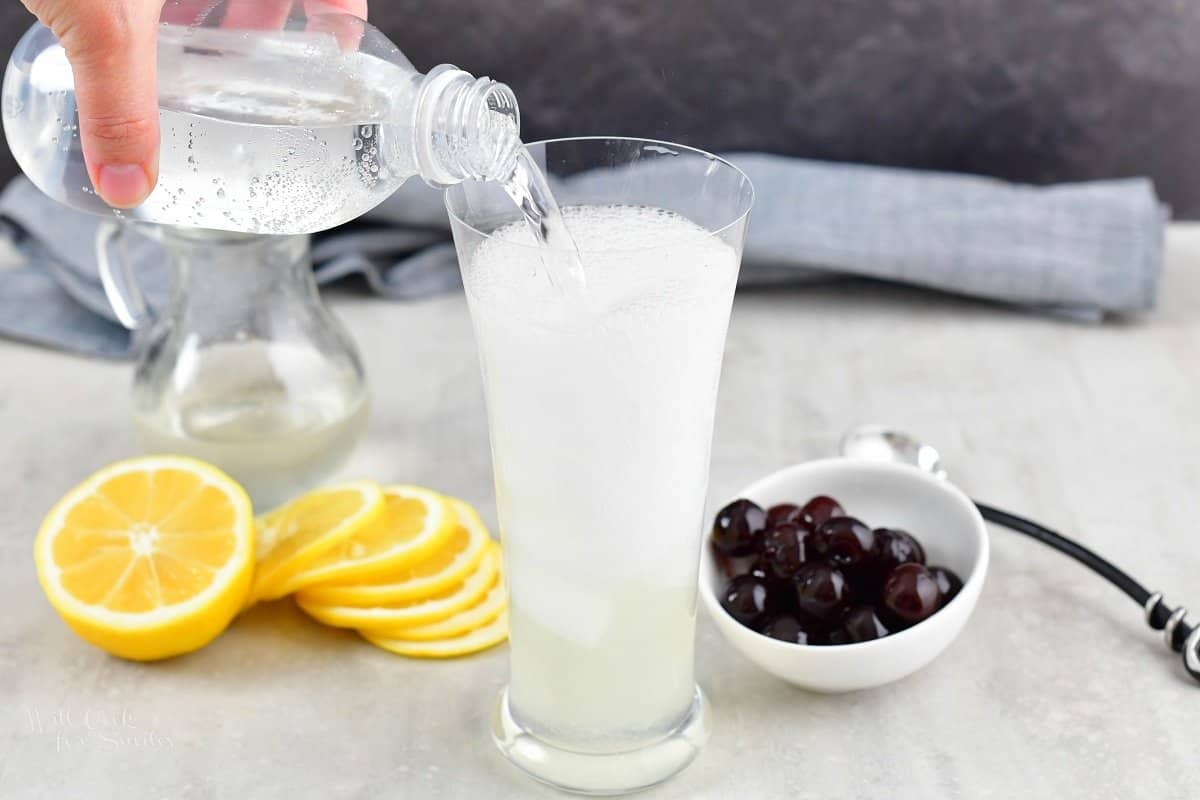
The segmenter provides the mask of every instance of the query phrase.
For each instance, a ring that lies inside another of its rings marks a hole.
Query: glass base
[[[706,742],[710,732],[708,702],[697,686],[692,705],[679,725],[661,740],[635,750],[605,754],[573,752],[540,740],[520,725],[511,713],[507,687],[502,691],[495,706],[491,723],[493,739],[506,758],[533,778],[560,790],[585,795],[619,795],[646,789],[661,783],[683,769],[694,759]]]

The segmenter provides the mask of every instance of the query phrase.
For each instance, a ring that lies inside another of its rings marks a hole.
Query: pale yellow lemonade
[[[524,222],[499,229],[474,252],[467,284],[486,385],[499,516],[511,589],[511,682],[508,695],[514,717],[543,740],[604,753],[637,748],[670,732],[687,715],[695,696],[693,661],[697,548],[707,485],[712,407],[739,261],[735,250],[686,218],[658,209],[629,206],[582,206],[562,209],[586,269],[586,288],[575,293],[558,290],[537,270],[532,249],[511,246],[534,241]],[[590,418],[602,423],[593,428],[577,422]]]

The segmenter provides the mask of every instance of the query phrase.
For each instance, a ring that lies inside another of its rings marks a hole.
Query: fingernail
[[[100,167],[98,192],[107,203],[118,208],[131,208],[143,202],[151,191],[151,182],[145,170],[138,164],[107,164]]]

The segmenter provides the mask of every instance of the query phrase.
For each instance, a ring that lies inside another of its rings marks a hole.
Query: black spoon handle
[[[1187,610],[1181,606],[1172,608],[1165,604],[1161,591],[1152,593],[1136,580],[1108,561],[1084,546],[1050,529],[1029,520],[978,502],[976,506],[985,520],[1029,536],[1069,556],[1098,574],[1120,589],[1144,609],[1147,623],[1155,630],[1164,630],[1166,644],[1173,651],[1182,653],[1185,670],[1200,683],[1200,624],[1193,626],[1187,620]]]

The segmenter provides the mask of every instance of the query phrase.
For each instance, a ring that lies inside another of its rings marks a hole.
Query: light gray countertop
[[[134,454],[127,412],[129,369],[0,342],[0,798],[508,798],[557,796],[519,775],[492,749],[484,721],[507,670],[504,648],[453,663],[408,661],[311,622],[285,601],[249,612],[213,645],[189,656],[150,666],[120,662],[80,642],[57,618],[37,586],[30,547],[41,516],[66,489],[102,464]],[[830,454],[842,430],[864,421],[884,421],[918,432],[939,445],[956,479],[969,493],[1071,532],[1177,602],[1200,606],[1200,226],[1176,226],[1170,231],[1161,309],[1142,321],[1091,327],[899,288],[853,283],[739,296],[733,314],[717,421],[711,496],[714,504],[758,476],[788,463]],[[715,706],[715,734],[696,764],[647,798],[1193,798],[1200,783],[1200,693],[1125,596],[1066,559],[1008,531],[993,529],[993,565],[977,611],[961,637],[930,667],[892,686],[847,696],[808,695],[762,673],[721,641],[708,619],[699,622],[698,677]],[[423,483],[470,499],[494,520],[483,402],[469,320],[460,295],[406,306],[339,291],[329,298],[360,343],[373,385],[374,409],[368,437],[350,471],[376,479]]]

